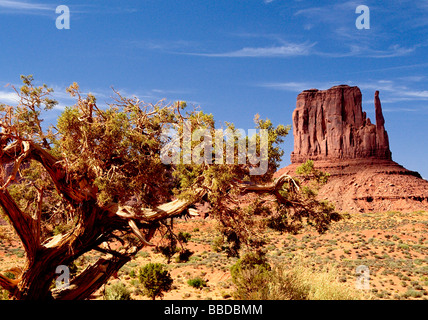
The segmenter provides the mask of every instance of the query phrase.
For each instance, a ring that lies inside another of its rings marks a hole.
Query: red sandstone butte
[[[372,124],[370,120],[362,110],[362,95],[360,89],[355,86],[339,85],[326,90],[309,89],[304,91],[298,95],[293,117],[294,150],[291,154],[291,160],[292,164],[279,170],[275,176],[285,173],[294,175],[297,167],[308,160],[313,160],[316,168],[331,174],[329,180],[319,191],[318,198],[328,200],[335,204],[337,211],[355,212],[418,211],[428,211],[428,181],[422,179],[418,173],[407,169],[393,161],[378,91],[376,91],[374,100],[376,123]]]
[[[317,160],[353,159],[370,157],[391,160],[388,136],[385,130],[381,106],[377,91],[376,108],[376,125],[372,124],[370,120],[362,110],[362,95],[359,88],[342,85],[324,91],[313,89],[304,91],[298,95],[296,108],[293,113],[294,150],[291,155],[292,164],[304,162],[308,159]]]

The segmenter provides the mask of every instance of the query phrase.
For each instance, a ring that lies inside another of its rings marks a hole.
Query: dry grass
[[[290,269],[288,265],[281,265],[274,268],[274,276],[270,284],[270,291],[273,297],[277,296],[286,299],[288,295],[281,295],[281,292],[290,291],[301,293],[306,300],[351,300],[372,299],[371,295],[355,288],[356,287],[339,281],[339,274],[336,266],[332,265],[323,266],[321,270],[314,270],[311,266],[314,262],[306,261],[305,263],[299,262]],[[285,291],[283,286],[286,285]]]

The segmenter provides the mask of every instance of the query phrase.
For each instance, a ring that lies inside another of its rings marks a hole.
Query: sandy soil
[[[392,213],[368,213],[354,214],[349,218],[333,224],[328,232],[322,235],[308,229],[297,235],[283,234],[269,230],[263,235],[267,241],[268,258],[271,264],[283,263],[291,267],[296,256],[312,261],[314,266],[334,265],[338,272],[339,281],[354,287],[356,279],[355,270],[358,265],[367,265],[370,271],[370,288],[373,299],[428,299],[428,213],[421,212],[411,213]],[[152,248],[145,248],[130,262],[120,270],[116,279],[111,279],[105,287],[94,295],[93,299],[103,299],[103,290],[107,290],[112,283],[122,281],[132,293],[132,299],[148,299],[143,294],[137,277],[139,268],[149,262],[159,262],[165,264],[174,279],[173,289],[165,294],[164,299],[231,299],[234,289],[229,270],[237,259],[227,257],[226,253],[213,251],[213,240],[220,235],[216,230],[214,221],[200,218],[186,221],[178,219],[175,224],[176,231],[185,231],[193,235],[186,247],[194,252],[187,263],[176,263],[174,256],[170,264],[166,264],[166,259]],[[5,273],[8,269],[21,266],[24,260],[24,251],[20,246],[16,236],[9,226],[1,225],[0,230],[0,272]],[[191,288],[186,281],[199,276],[208,282],[205,288],[199,289]],[[77,264],[82,270],[88,263],[95,261],[96,256],[88,256]]]

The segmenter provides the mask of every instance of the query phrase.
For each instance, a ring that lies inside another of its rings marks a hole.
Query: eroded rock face
[[[303,163],[309,159],[316,160],[324,160],[370,158],[391,160],[388,136],[384,124],[385,124],[378,91],[375,94],[376,125],[371,123],[370,119],[366,117],[366,113],[362,111],[362,96],[360,88],[341,85],[325,90],[310,89],[298,94],[296,108],[293,113],[294,150],[291,155],[291,163]]]
[[[318,199],[327,200],[335,205],[336,210],[352,213],[363,212],[375,212],[398,211],[406,212],[419,211],[428,211],[428,181],[421,178],[418,173],[407,169],[392,160],[378,90],[374,98],[376,124],[372,124],[370,120],[362,110],[362,96],[359,88],[342,85],[322,91],[316,89],[306,90],[299,94],[297,98],[297,106],[293,114],[294,151],[291,155],[292,164],[275,172],[275,178],[285,173],[297,177],[297,168],[309,159],[314,160],[315,168],[330,174],[328,182],[318,189]]]

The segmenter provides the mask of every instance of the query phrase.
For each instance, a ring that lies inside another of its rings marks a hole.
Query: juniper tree
[[[153,300],[157,297],[163,298],[163,293],[171,290],[173,281],[169,272],[165,269],[163,265],[159,263],[150,263],[142,267],[139,271],[139,280],[143,286],[143,291],[146,296]]]
[[[114,90],[111,102],[101,109],[92,94],[83,95],[75,82],[67,90],[76,100],[75,104],[65,109],[55,124],[48,127],[43,123],[43,114],[58,104],[51,96],[53,90],[46,85],[36,86],[32,76],[22,76],[23,84],[19,89],[13,88],[19,98],[17,105],[0,104],[0,164],[1,175],[0,205],[4,215],[15,230],[25,251],[25,260],[14,280],[0,274],[0,284],[15,299],[86,299],[99,288],[144,247],[154,245],[151,241],[157,231],[164,234],[170,229],[172,218],[195,213],[195,204],[208,203],[208,215],[219,222],[222,232],[230,243],[231,254],[238,254],[241,246],[257,246],[262,244],[258,236],[264,228],[271,227],[284,231],[296,231],[306,222],[314,224],[319,231],[324,231],[330,222],[339,218],[332,209],[300,194],[298,185],[288,174],[272,179],[283,153],[279,147],[290,128],[282,125],[274,127],[271,121],[255,118],[256,128],[268,131],[268,170],[262,175],[253,175],[249,173],[254,166],[250,161],[226,163],[212,162],[167,164],[162,159],[162,153],[173,138],[164,135],[168,129],[175,129],[177,139],[182,141],[186,130],[206,129],[215,136],[216,128],[213,116],[196,110],[187,110],[184,103],[167,104],[163,101],[149,105],[134,97],[126,97]],[[56,276],[56,268],[61,265],[72,265],[75,260],[94,250],[101,254],[100,258],[72,278],[69,287],[56,289],[51,285]],[[255,142],[260,145],[260,136],[232,140],[234,144]],[[230,132],[237,131],[232,123],[225,123]],[[198,142],[193,140],[191,148],[198,148]],[[182,157],[186,150],[178,150]],[[219,147],[225,147],[225,139]]]

